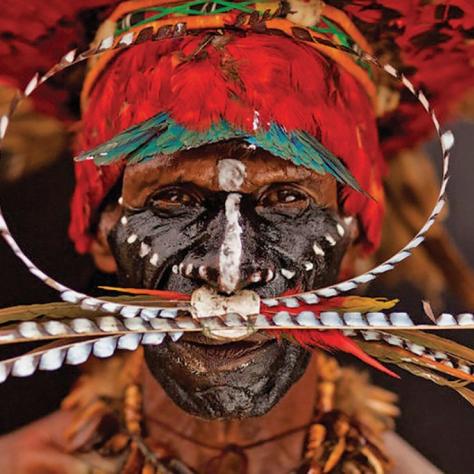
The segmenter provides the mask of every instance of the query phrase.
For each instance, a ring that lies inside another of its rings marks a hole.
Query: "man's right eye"
[[[196,194],[179,187],[173,187],[159,190],[152,194],[147,201],[147,206],[153,210],[159,212],[175,214],[173,213],[184,211],[199,204],[201,200]]]

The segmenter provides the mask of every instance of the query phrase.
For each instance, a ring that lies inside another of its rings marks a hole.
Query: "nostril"
[[[219,274],[217,270],[213,267],[202,264],[198,261],[188,262],[184,261],[177,265],[173,265],[173,272],[185,278],[192,279],[200,280],[212,286],[216,286],[218,279]]]
[[[198,259],[190,262],[185,260],[178,264],[172,267],[172,272],[184,278],[198,280],[225,293],[226,291],[222,283],[222,276],[218,268],[214,265],[207,265],[203,264]],[[249,267],[240,269],[240,275],[234,291],[242,290],[248,287],[257,287],[268,283],[275,278],[275,270],[271,268],[257,267],[254,264]]]
[[[248,284],[255,285],[268,283],[274,279],[275,273],[273,269],[269,268],[263,268],[257,269],[253,268],[248,274],[247,278],[243,278],[241,284],[241,289]]]

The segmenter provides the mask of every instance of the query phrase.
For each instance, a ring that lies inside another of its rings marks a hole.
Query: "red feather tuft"
[[[281,331],[281,335],[286,335],[293,339],[304,347],[316,347],[330,351],[342,351],[353,355],[362,361],[386,374],[396,378],[400,378],[397,374],[388,369],[379,362],[367,354],[352,340],[346,336],[339,330],[328,330],[324,331],[312,330],[289,330],[285,331]],[[271,332],[274,336],[274,331]]]

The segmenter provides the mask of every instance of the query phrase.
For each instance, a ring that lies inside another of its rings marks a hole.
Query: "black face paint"
[[[120,282],[123,286],[166,289],[190,294],[194,290],[205,284],[223,291],[219,263],[228,217],[226,210],[227,192],[212,192],[195,188],[190,184],[160,189],[149,198],[144,208],[126,211],[109,235],[109,241],[118,265]],[[342,258],[350,242],[349,232],[335,212],[318,206],[312,199],[288,192],[288,183],[271,185],[262,195],[241,194],[238,202],[241,250],[239,273],[236,289],[252,289],[262,297],[273,297],[292,289],[306,290],[328,285],[336,280]],[[207,365],[209,358],[202,354],[202,341],[198,343],[191,338],[181,343],[166,342],[159,346],[145,349],[147,363],[151,371],[169,395],[179,406],[193,414],[208,418],[257,416],[266,413],[302,374],[309,361],[309,355],[303,348],[289,343],[267,342],[239,365],[230,369],[224,356],[221,366],[210,364],[205,372],[199,374],[193,367]],[[239,343],[227,344],[229,350],[239,350]],[[301,206],[290,205],[294,199],[301,199]],[[193,358],[200,360],[200,365],[192,363]],[[207,352],[217,351],[210,346]]]
[[[146,361],[151,372],[175,403],[184,410],[194,415],[209,419],[224,418],[242,418],[262,415],[268,412],[303,374],[310,359],[310,353],[298,346],[285,341],[277,342],[272,340],[265,343],[257,350],[250,350],[246,358],[243,354],[240,366],[222,370],[222,359],[235,358],[238,351],[238,345],[243,346],[243,342],[233,343],[228,355],[223,353],[223,349],[214,349],[220,346],[209,346],[205,348],[205,355],[196,365],[194,351],[196,346],[185,341],[155,346],[148,346],[145,352]],[[219,360],[219,364],[213,366],[212,359]],[[205,365],[205,372],[201,371]]]

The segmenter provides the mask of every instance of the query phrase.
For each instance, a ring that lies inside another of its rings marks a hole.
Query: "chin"
[[[256,334],[241,341],[224,343],[198,335],[186,335],[176,343],[169,341],[157,346],[147,346],[145,350],[145,358],[150,371],[172,400],[182,409],[192,415],[207,419],[224,419],[256,417],[266,414],[285,394],[289,389],[303,374],[310,360],[310,353],[300,346],[283,340],[277,340],[261,334]]]

